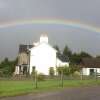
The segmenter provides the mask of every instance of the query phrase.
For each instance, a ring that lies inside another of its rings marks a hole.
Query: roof
[[[63,62],[69,62],[69,58],[66,56],[58,52],[57,53],[57,58],[58,58]]]
[[[91,68],[100,68],[100,58],[83,58],[81,61],[81,65],[82,67]]]
[[[34,48],[30,48],[30,50],[36,49],[38,47],[42,45],[46,45],[51,48],[56,52],[58,51],[49,44],[44,42],[41,42],[43,43],[39,43],[36,47],[35,45]]]
[[[27,54],[28,49],[32,48],[34,46],[32,45],[28,45],[20,44],[19,47],[19,53],[26,52]]]

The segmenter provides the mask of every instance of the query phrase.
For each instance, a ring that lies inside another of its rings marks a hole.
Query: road
[[[0,99],[1,100],[100,100],[100,87],[99,86],[96,86],[92,87],[85,87],[71,88],[67,88],[59,91],[53,92],[44,93],[33,95],[32,93],[30,94],[19,96],[13,97],[9,97]]]

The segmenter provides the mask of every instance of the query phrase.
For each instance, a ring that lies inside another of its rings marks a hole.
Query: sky
[[[0,0],[0,60],[6,57],[8,57],[11,59],[13,59],[17,56],[19,44],[31,44],[34,42],[38,41],[41,34],[45,32],[48,33],[49,41],[49,42],[52,46],[57,44],[62,51],[64,47],[66,45],[74,52],[78,52],[85,51],[93,55],[93,56],[100,55],[100,45],[99,47],[100,39],[100,31],[92,31],[93,27],[94,27],[99,30],[100,24],[100,0]],[[50,23],[52,24],[45,23],[45,20],[51,21],[54,20],[59,20],[68,22],[69,21],[76,23],[81,23],[85,25],[92,26],[90,30],[78,27],[77,28],[74,24],[73,27],[69,25],[62,25],[61,23],[55,24],[57,23]],[[44,22],[40,23],[31,23],[32,20],[37,21],[44,20]],[[25,20],[27,22],[31,21],[28,23],[23,24]]]

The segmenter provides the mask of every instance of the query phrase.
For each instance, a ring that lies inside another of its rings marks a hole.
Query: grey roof
[[[58,52],[57,53],[57,58],[58,58],[63,62],[69,62],[69,60],[68,56],[66,56]]]
[[[28,50],[29,49],[33,47],[33,45],[28,45],[20,44],[19,47],[19,53],[26,52],[27,54]]]
[[[30,49],[35,46],[31,45],[28,45],[20,44],[19,47],[19,53],[24,53],[22,52],[28,53],[28,49]],[[57,58],[58,58],[63,62],[69,62],[69,58],[66,56],[58,52],[57,53]]]
[[[81,62],[81,67],[92,68],[100,68],[100,58],[83,58]]]

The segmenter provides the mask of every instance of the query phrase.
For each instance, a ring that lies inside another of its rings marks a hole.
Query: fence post
[[[96,67],[95,76],[96,82],[97,80],[97,69]]]
[[[35,71],[35,88],[38,88],[37,79],[37,71]]]
[[[62,68],[61,75],[61,85],[63,88],[63,70]]]
[[[83,80],[83,70],[81,70],[81,80]]]

